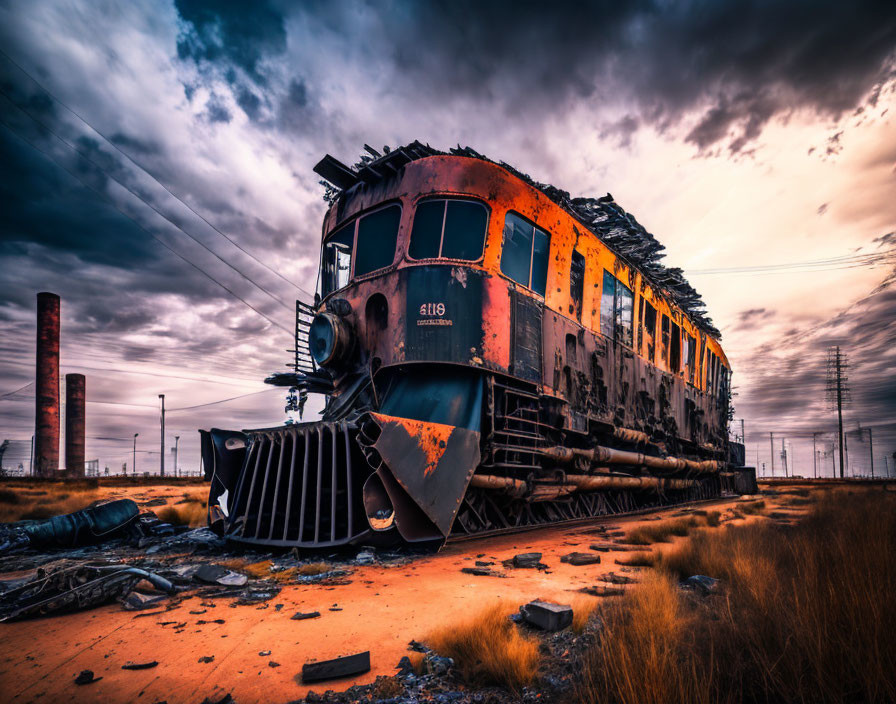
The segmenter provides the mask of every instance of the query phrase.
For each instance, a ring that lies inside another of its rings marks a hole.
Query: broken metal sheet
[[[248,583],[248,577],[245,575],[214,564],[202,564],[192,575],[194,580],[210,584],[216,584],[224,586],[242,586]]]
[[[370,651],[359,653],[324,661],[304,663],[302,670],[302,682],[307,683],[361,674],[370,671]]]
[[[383,459],[378,473],[395,506],[397,528],[403,533],[401,509],[396,500],[393,481],[398,483],[401,487],[444,537],[448,535],[467,487],[480,458],[479,432],[454,426],[370,413],[366,418],[374,427],[370,428],[364,423],[364,433],[359,436],[359,441],[375,451]],[[370,444],[371,435],[377,436]]]
[[[144,579],[151,583],[154,587],[170,594],[174,592],[174,586],[163,577],[139,568],[121,565],[81,565],[48,572],[40,568],[35,578],[27,583],[0,594],[0,621],[5,621],[90,608],[121,598],[132,590],[136,583]]]

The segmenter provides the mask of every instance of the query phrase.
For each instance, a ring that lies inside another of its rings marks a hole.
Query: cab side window
[[[632,290],[624,284],[609,272],[604,270],[603,285],[601,296],[601,332],[606,336],[631,347],[633,343],[633,320],[634,296]]]
[[[505,219],[501,265],[501,271],[512,280],[525,286],[542,296],[545,294],[550,244],[550,235],[512,212],[508,212]]]
[[[571,259],[570,276],[570,314],[574,314],[578,321],[581,322],[584,296],[584,285],[586,264],[585,257],[577,251],[573,250]]]

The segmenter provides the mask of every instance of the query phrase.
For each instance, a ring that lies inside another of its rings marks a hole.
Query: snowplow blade
[[[361,418],[358,442],[376,475],[369,478],[364,486],[364,503],[370,525],[380,532],[395,529],[406,542],[444,541],[449,534],[461,502],[480,459],[480,432],[456,426],[397,417],[371,412]]]

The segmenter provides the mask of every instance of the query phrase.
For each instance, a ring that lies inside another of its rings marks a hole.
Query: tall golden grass
[[[583,679],[576,696],[580,702],[646,703],[681,702],[896,702],[896,598],[896,496],[871,491],[858,494],[839,492],[821,498],[804,520],[793,527],[764,521],[729,527],[723,531],[699,531],[679,547],[658,559],[658,570],[620,600],[602,607],[600,614],[604,625],[599,641],[585,658]],[[676,587],[680,578],[702,573],[722,580],[722,593],[704,599],[684,594]]]
[[[429,646],[439,654],[452,658],[463,680],[471,686],[501,686],[515,692],[534,682],[539,664],[538,639],[520,634],[516,625],[509,620],[505,607],[496,603],[457,625],[447,625],[429,634],[425,640]]]

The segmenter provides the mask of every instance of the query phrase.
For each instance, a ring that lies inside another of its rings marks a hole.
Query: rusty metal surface
[[[58,295],[47,292],[37,293],[37,325],[36,358],[34,474],[38,476],[52,476],[59,467],[60,410],[59,355],[60,313],[60,299]]]
[[[85,473],[85,443],[86,421],[86,380],[83,374],[70,373],[65,375],[66,390],[65,394],[66,402],[65,427],[65,465],[67,476],[78,477],[83,477]]]
[[[409,512],[402,516],[398,502],[405,500],[396,492],[392,479],[408,495],[443,537],[449,534],[457,511],[471,477],[479,461],[479,432],[461,427],[370,413],[362,421],[359,441],[367,451],[373,450],[381,461],[377,471],[395,506],[397,527],[403,536],[410,531],[410,525],[417,517]]]

